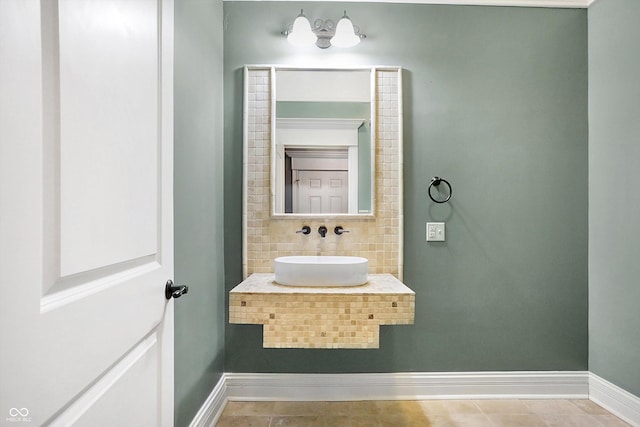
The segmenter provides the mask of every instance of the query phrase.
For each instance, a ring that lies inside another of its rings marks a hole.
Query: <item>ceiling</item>
[[[358,2],[367,2],[403,3],[426,4],[470,5],[505,6],[528,7],[574,8],[586,8],[597,0],[351,0]],[[316,0],[281,0],[284,1],[318,1]],[[235,1],[263,1],[261,0],[232,0]],[[342,0],[323,0],[326,1],[344,1]]]

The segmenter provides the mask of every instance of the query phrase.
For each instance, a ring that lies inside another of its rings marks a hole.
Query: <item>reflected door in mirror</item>
[[[374,133],[371,128],[373,120],[374,91],[372,69],[332,70],[276,69],[275,95],[276,99],[274,147],[272,153],[274,214],[372,214],[374,202]],[[328,165],[329,159],[341,159],[340,167]],[[295,167],[295,163],[315,163],[310,167]]]
[[[333,170],[298,170],[297,175],[296,184],[293,193],[293,209],[292,213],[315,214],[336,213],[348,213],[348,175],[347,171]]]

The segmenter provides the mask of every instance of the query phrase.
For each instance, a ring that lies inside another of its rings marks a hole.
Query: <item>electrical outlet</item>
[[[426,223],[426,241],[445,241],[445,223]]]

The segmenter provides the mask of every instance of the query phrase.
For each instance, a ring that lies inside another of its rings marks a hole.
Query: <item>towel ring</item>
[[[452,188],[449,182],[442,178],[436,176],[431,179],[431,180],[430,184],[428,188],[428,194],[432,201],[433,201],[440,204],[448,202],[450,200],[452,193]],[[437,200],[432,196],[431,191],[432,187],[435,186],[437,187],[443,182],[448,186],[449,192],[448,196],[443,200]]]

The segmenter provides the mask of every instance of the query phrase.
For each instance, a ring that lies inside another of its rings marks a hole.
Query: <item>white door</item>
[[[164,284],[173,275],[172,156],[173,0],[0,0],[0,425],[168,426],[173,424],[173,302],[165,300]]]
[[[296,182],[297,184],[296,191],[293,192],[293,205],[295,213],[349,213],[348,194],[349,190],[348,183],[348,171],[330,170],[298,170]]]

